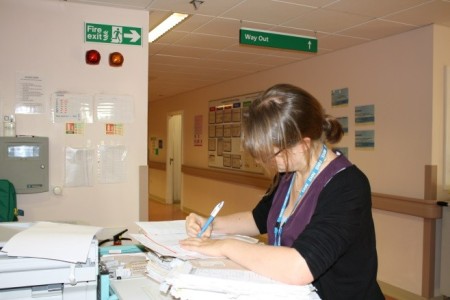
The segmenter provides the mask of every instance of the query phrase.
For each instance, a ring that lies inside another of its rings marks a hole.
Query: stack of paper
[[[15,256],[39,258],[52,259],[74,263],[86,263],[90,249],[91,243],[95,235],[101,228],[99,227],[47,222],[39,222],[30,225],[30,227],[16,234],[6,243],[2,249],[9,256]]]
[[[170,289],[170,294],[174,297],[181,300],[196,299],[241,299],[245,300],[262,299],[284,299],[307,300],[320,299],[312,285],[302,286],[283,284],[245,269],[233,262],[225,258],[213,258],[194,252],[186,251],[179,246],[179,241],[188,237],[185,230],[185,219],[176,221],[150,222],[136,222],[141,229],[141,233],[132,235],[137,240],[152,251],[149,254],[150,262],[147,268],[148,276],[160,283],[160,292],[167,293]],[[223,236],[213,236],[213,238],[233,238],[256,244],[258,240],[244,236]]]
[[[320,299],[316,293],[313,285],[301,286],[284,284],[262,276],[250,271],[242,269],[226,269],[204,268],[193,268],[189,273],[181,272],[172,273],[166,280],[167,284],[171,286],[170,292],[173,297],[183,300],[194,299],[243,299],[248,300],[252,299],[256,300],[265,299],[269,300],[276,299],[309,300]]]

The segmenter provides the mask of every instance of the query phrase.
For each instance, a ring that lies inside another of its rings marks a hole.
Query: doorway
[[[166,203],[171,204],[176,203],[180,203],[181,199],[181,181],[182,147],[182,113],[173,113],[168,116],[168,137],[166,169],[167,176]]]

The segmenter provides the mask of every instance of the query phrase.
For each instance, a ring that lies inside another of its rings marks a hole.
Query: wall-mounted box
[[[13,137],[0,137],[0,179],[7,179],[12,182],[18,194],[35,193],[45,192],[49,190],[49,142],[48,137],[24,136],[17,136]]]

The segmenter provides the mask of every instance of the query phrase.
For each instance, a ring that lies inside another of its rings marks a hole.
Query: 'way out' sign
[[[85,42],[107,43],[114,44],[118,44],[135,45],[142,46],[142,41],[141,35],[142,33],[142,29],[138,27],[133,27],[116,25],[85,23]]]
[[[240,28],[240,44],[244,44],[258,46],[269,47],[281,49],[286,49],[302,51],[307,52],[317,52],[318,42],[316,38],[312,37],[308,37],[297,35],[287,34],[270,31],[250,29],[246,28]]]

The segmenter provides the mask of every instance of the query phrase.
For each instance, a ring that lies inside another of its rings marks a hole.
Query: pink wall
[[[435,83],[441,80],[436,70],[449,62],[441,57],[450,52],[449,42],[444,42],[449,35],[449,28],[428,26],[408,32],[300,62],[170,98],[163,101],[150,102],[149,136],[155,135],[166,139],[166,125],[165,116],[172,111],[182,111],[184,118],[183,164],[207,169],[207,147],[194,147],[192,141],[194,116],[201,113],[206,121],[208,101],[263,90],[273,84],[281,82],[291,83],[304,87],[320,99],[330,115],[349,117],[349,133],[338,146],[349,147],[349,158],[369,176],[373,192],[423,199],[424,189],[424,166],[433,163],[442,169],[442,160],[432,157],[443,157],[443,147],[434,147],[432,135],[435,130],[442,130],[442,117],[437,116],[435,104],[442,109],[437,99]],[[422,245],[423,221],[419,218],[375,210],[374,215],[376,226],[380,262],[379,279],[387,284],[416,295],[421,295],[422,273]],[[220,199],[227,198],[234,210],[250,209],[257,202],[264,191],[243,186],[226,184],[212,180],[183,175],[182,207],[205,214]],[[356,127],[353,123],[355,105],[375,104],[375,123],[368,128],[375,130],[375,148],[371,150],[358,150],[354,148],[354,131]],[[331,90],[345,87],[349,88],[350,103],[347,107],[332,108],[330,102]],[[165,162],[165,154],[163,150],[158,157],[151,155],[150,160]],[[203,132],[208,133],[207,122],[203,123]],[[439,60],[434,58],[440,48]],[[149,194],[153,191],[150,184]],[[441,185],[437,188],[442,191]]]

